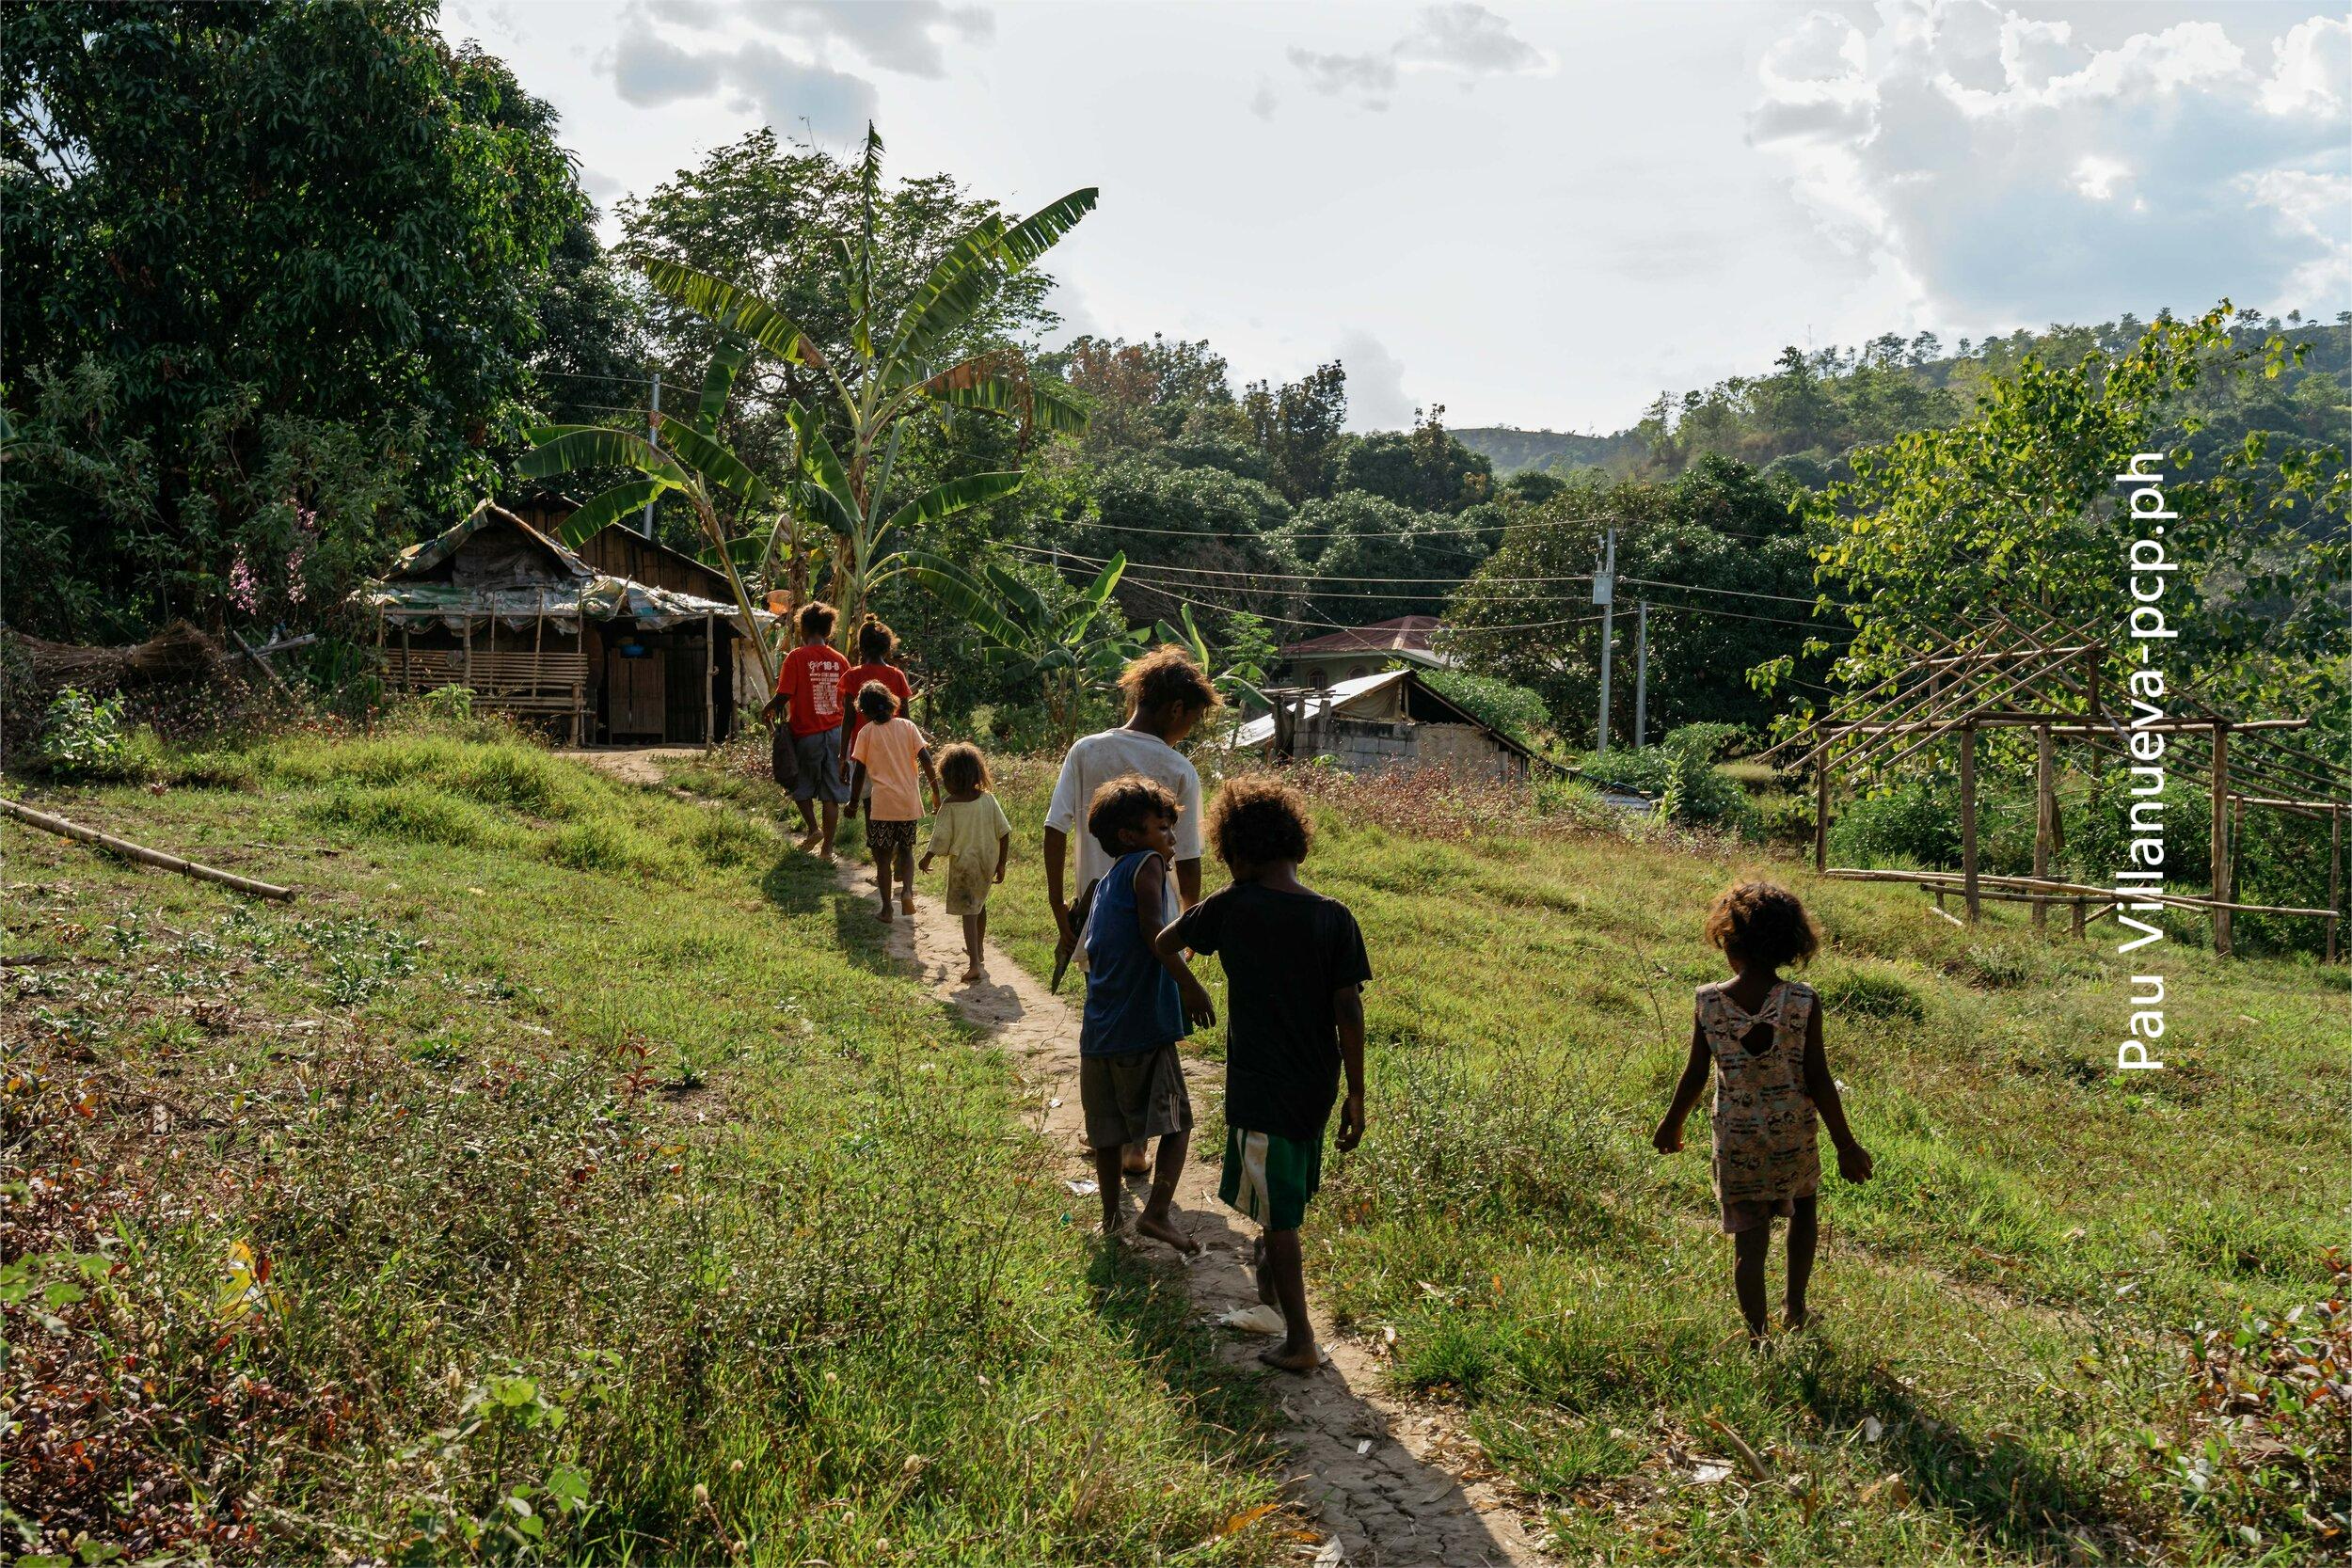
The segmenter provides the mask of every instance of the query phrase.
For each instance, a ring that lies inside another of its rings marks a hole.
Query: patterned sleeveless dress
[[[1783,980],[1774,987],[1756,1014],[1746,1013],[1732,999],[1725,985],[1702,986],[1695,996],[1695,1018],[1712,1055],[1717,1088],[1712,1117],[1714,1175],[1724,1233],[1738,1233],[1794,1213],[1794,1199],[1817,1195],[1820,1184],[1816,1107],[1804,1085],[1804,1048],[1808,1023],[1818,1004],[1816,992],[1800,982]],[[1771,1043],[1760,1052],[1749,1052],[1744,1039],[1760,1022],[1772,1026]]]

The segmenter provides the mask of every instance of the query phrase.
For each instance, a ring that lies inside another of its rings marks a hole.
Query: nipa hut
[[[716,742],[731,732],[748,665],[751,702],[764,698],[756,644],[772,618],[756,610],[755,626],[745,627],[721,574],[643,538],[609,539],[610,528],[576,553],[520,517],[485,500],[456,527],[402,552],[383,579],[358,591],[354,601],[374,613],[388,692],[421,693],[447,687],[469,688],[477,707],[546,722],[578,744]]]

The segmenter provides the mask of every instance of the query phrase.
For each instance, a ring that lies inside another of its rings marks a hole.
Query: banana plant
[[[1212,685],[1233,705],[1244,700],[1267,707],[1272,705],[1260,687],[1267,675],[1255,662],[1242,658],[1211,675]],[[1160,641],[1184,647],[1201,671],[1216,671],[1216,661],[1206,637],[1196,623],[1190,603],[1181,606],[1180,621],[1173,625],[1164,619],[1156,624],[1155,634]]]
[[[1082,695],[1089,687],[1108,686],[1143,644],[1142,633],[1125,627],[1110,598],[1126,564],[1123,554],[1114,555],[1093,580],[1070,602],[1061,606],[999,562],[985,562],[974,570],[929,551],[908,550],[898,569],[928,590],[979,635],[993,661],[1005,668],[1016,682],[1038,681],[1042,689],[1050,720],[1064,745],[1074,736]]]
[[[855,239],[837,241],[836,251],[851,320],[849,354],[837,361],[775,306],[734,283],[671,261],[640,256],[631,262],[657,291],[737,338],[784,360],[817,372],[832,394],[814,408],[794,403],[784,410],[797,439],[799,469],[787,504],[834,535],[831,594],[854,625],[869,590],[891,572],[898,543],[918,529],[1013,493],[1023,481],[1019,470],[977,474],[941,483],[885,514],[885,502],[906,418],[926,407],[969,409],[1016,420],[1024,431],[1084,432],[1087,416],[1057,381],[1032,378],[1023,356],[1010,347],[963,354],[964,331],[989,309],[1010,279],[1032,265],[1094,207],[1099,193],[1092,186],[1073,192],[1015,224],[993,215],[961,236],[893,313],[874,298],[876,208],[880,193],[882,143],[869,122],[859,174],[860,222]]]
[[[784,498],[717,438],[718,422],[737,374],[749,358],[749,344],[730,340],[723,343],[707,372],[695,409],[685,417],[669,411],[651,415],[652,435],[605,426],[545,426],[531,432],[534,445],[516,465],[525,477],[547,478],[583,468],[628,468],[639,476],[607,488],[570,515],[560,531],[564,544],[576,547],[608,524],[640,510],[666,492],[677,492],[690,502],[706,544],[700,559],[724,574],[744,625],[758,648],[767,682],[772,687],[777,674],[776,656],[767,638],[759,636],[745,569],[763,574],[784,530],[771,526],[765,551],[746,550],[746,538],[732,534],[720,516],[722,498],[733,498],[742,515],[779,521],[792,510]]]

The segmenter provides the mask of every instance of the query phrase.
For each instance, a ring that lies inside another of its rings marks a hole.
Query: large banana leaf
[[[801,493],[818,520],[836,534],[850,535],[857,531],[859,513],[847,471],[822,427],[822,421],[802,404],[788,405],[786,418],[795,434],[799,451],[800,465],[807,479]]]
[[[715,353],[702,386],[694,425],[701,433],[715,437],[719,420],[734,382],[750,356],[752,344],[735,338],[723,338]]]
[[[762,509],[772,508],[776,500],[770,486],[723,445],[683,421],[662,416],[662,435],[676,457],[698,472],[707,483]]]
[[[683,468],[640,435],[599,427],[550,426],[532,432],[538,444],[517,460],[516,472],[525,477],[545,478],[582,468],[621,467],[631,468],[676,488],[689,489],[692,482]]]
[[[1074,191],[1042,208],[1007,232],[1001,246],[1009,266],[1015,271],[1027,267],[1069,232],[1094,208],[1099,198],[1099,187],[1086,187]]]
[[[926,526],[1011,494],[1020,488],[1025,475],[1019,471],[981,473],[946,482],[901,506],[875,534],[876,542],[892,531]]]
[[[823,369],[830,367],[814,340],[774,306],[741,288],[680,263],[655,258],[638,258],[633,263],[656,289],[687,309],[706,317],[725,330],[745,336],[786,361]]]
[[[1050,378],[1033,378],[1025,368],[992,354],[959,363],[919,384],[915,390],[946,404],[1008,416],[1046,431],[1083,435],[1089,416],[1060,383]]]
[[[1046,628],[1033,624],[1025,626],[1006,611],[1006,608],[990,585],[974,578],[959,564],[929,551],[904,551],[899,570],[928,589],[950,613],[961,618],[987,641],[1005,651],[1034,655]]]
[[[696,558],[702,564],[716,569],[723,569],[724,562],[731,560],[739,572],[754,569],[762,563],[768,540],[764,535],[747,534],[727,541],[723,550],[719,546],[707,546],[698,552]]]
[[[608,524],[637,512],[669,486],[660,480],[642,479],[622,482],[595,497],[565,517],[560,531],[561,543],[575,549]]]
[[[914,378],[903,374],[903,367],[921,364],[938,341],[973,314],[1001,282],[1000,245],[1005,230],[1001,219],[991,216],[973,226],[937,261],[902,310],[880,366],[884,386]]]

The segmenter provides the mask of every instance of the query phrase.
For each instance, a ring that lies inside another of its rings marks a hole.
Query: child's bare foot
[[[980,966],[972,963],[962,974],[961,977],[961,983],[972,984],[978,982],[984,975],[984,972]]]
[[[901,899],[901,907],[906,914],[913,915],[916,910],[916,901],[914,895],[910,893],[903,895]]]
[[[876,912],[875,918],[880,922],[885,924],[891,923],[893,919],[893,914],[890,905],[885,901]]]
[[[1804,1330],[1813,1323],[1813,1316],[1806,1307],[1793,1307],[1784,1312],[1783,1325],[1786,1330],[1792,1333]]]
[[[807,833],[796,838],[796,846],[803,853],[815,853],[820,840],[817,833]]]
[[[1169,1217],[1146,1212],[1136,1219],[1134,1228],[1137,1233],[1164,1243],[1188,1257],[1200,1251],[1200,1243],[1193,1241],[1175,1227]]]
[[[1278,1370],[1297,1373],[1312,1372],[1322,1365],[1320,1348],[1311,1339],[1301,1349],[1287,1338],[1282,1342],[1261,1351],[1258,1357],[1264,1364]]]
[[[1131,1144],[1124,1147],[1121,1169],[1123,1176],[1134,1177],[1149,1174],[1152,1166],[1148,1145]]]

